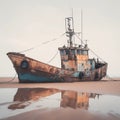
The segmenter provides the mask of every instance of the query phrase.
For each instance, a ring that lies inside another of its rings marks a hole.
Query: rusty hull
[[[57,82],[64,81],[64,77],[67,78],[65,77],[72,76],[70,75],[74,72],[72,71],[70,71],[64,70],[60,68],[46,64],[41,62],[25,56],[24,54],[14,53],[9,53],[7,54],[11,60],[18,75],[18,77],[21,83],[22,82]],[[22,61],[27,61],[29,63],[29,67],[25,68],[22,68],[21,65]],[[24,80],[23,81],[21,76],[24,75],[25,77],[23,79],[26,79]],[[25,74],[29,74],[30,75],[25,76]],[[30,81],[28,80],[31,79]],[[38,81],[36,80],[39,79]]]
[[[17,53],[13,52],[9,52],[7,55],[11,60],[18,75],[19,81],[20,83],[29,82],[61,82],[72,82],[86,80],[99,80],[105,76],[106,75],[107,67],[107,63],[105,64],[100,64],[102,65],[98,68],[94,70],[89,71],[89,76],[84,76],[83,78],[79,78],[79,71],[71,70],[67,70],[63,69],[53,66],[49,65],[33,59],[25,56],[24,54]],[[27,61],[28,65],[27,67],[23,68],[21,65],[21,64],[23,61]],[[75,66],[73,65],[77,63],[75,63],[71,61],[70,60],[71,65]]]

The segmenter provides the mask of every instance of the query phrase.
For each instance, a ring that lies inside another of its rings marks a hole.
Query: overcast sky
[[[8,58],[6,54],[8,52],[18,52],[38,45],[38,44],[42,44],[40,46],[30,51],[25,53],[28,56],[47,63],[56,53],[59,47],[67,43],[65,37],[60,37],[62,38],[44,45],[42,43],[46,41],[50,41],[55,38],[59,38],[59,36],[65,32],[65,23],[64,25],[65,17],[71,16],[71,8],[73,8],[74,14],[75,27],[75,31],[80,31],[81,21],[81,8],[83,12],[83,40],[88,40],[89,47],[108,63],[108,76],[119,77],[120,75],[120,53],[119,55],[120,49],[120,0],[0,0],[0,56],[1,60],[0,65],[1,67],[0,72],[0,76],[14,76],[15,71],[11,62]],[[60,58],[59,53],[54,60],[50,64],[57,66],[60,66]]]

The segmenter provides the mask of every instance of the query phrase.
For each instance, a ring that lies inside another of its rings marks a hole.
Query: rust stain
[[[77,57],[78,64],[79,63],[82,61],[87,61],[88,59],[88,55],[79,55],[75,56]]]

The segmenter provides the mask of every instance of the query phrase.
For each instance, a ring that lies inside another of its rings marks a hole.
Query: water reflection
[[[46,88],[20,88],[4,89],[0,88],[0,119],[26,112],[33,110],[40,109],[48,109],[52,110],[56,108],[63,108],[63,110],[68,109],[66,108],[71,108],[75,110],[82,109],[87,110],[93,112],[97,112],[105,114],[111,113],[114,114],[119,114],[120,116],[120,108],[119,110],[120,102],[120,96],[102,95],[94,93],[80,92],[79,92],[67,90],[52,89]]]
[[[64,108],[68,107],[75,108],[73,109],[78,108],[85,109],[87,110],[89,106],[89,98],[95,98],[97,96],[99,99],[99,94],[93,93],[88,93],[84,92],[80,93],[79,91],[79,93],[75,91],[61,90],[55,89],[39,88],[18,88],[18,89],[15,95],[13,101],[15,102],[9,106],[8,105],[8,109],[12,109],[13,110],[18,109],[22,109],[28,106],[32,103],[41,99],[41,98],[48,97],[52,95],[57,93],[61,93],[60,103],[60,107],[64,107]]]
[[[99,94],[92,93],[88,93],[84,92],[80,93],[73,91],[62,91],[61,94],[62,92],[61,99],[62,97],[61,105],[62,107],[66,107],[77,108],[86,109],[87,110],[89,106],[89,98],[95,98],[97,95],[99,99]]]
[[[10,105],[9,107],[8,105],[8,109],[12,109],[12,110],[25,108],[26,107],[32,103],[36,101],[40,100],[40,98],[43,98],[59,92],[61,91],[57,89],[38,88],[18,88],[18,89],[14,97],[14,100],[12,100],[16,103]]]

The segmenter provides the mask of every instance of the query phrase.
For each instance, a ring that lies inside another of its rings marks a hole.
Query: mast
[[[73,47],[73,43],[72,38],[74,34],[74,30],[73,17],[69,17],[65,19],[65,23],[66,31],[66,35],[69,39],[68,42],[69,47]]]
[[[82,45],[83,37],[83,13],[81,8],[81,43]]]

